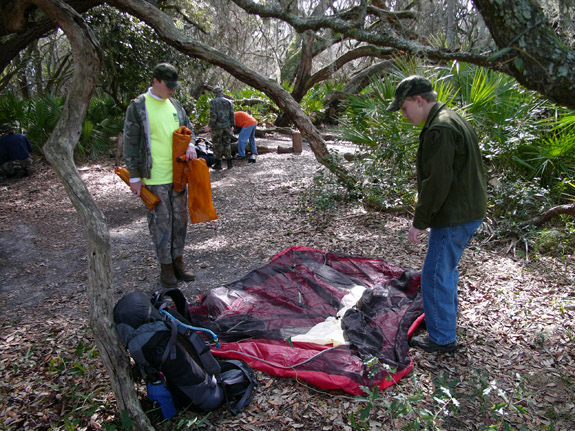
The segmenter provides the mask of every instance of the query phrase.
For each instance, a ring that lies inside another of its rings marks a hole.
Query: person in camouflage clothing
[[[210,102],[210,114],[209,125],[205,130],[211,133],[212,141],[214,148],[215,163],[213,168],[217,170],[221,169],[221,163],[222,157],[225,157],[228,169],[233,168],[231,152],[231,146],[232,130],[235,124],[233,107],[230,101],[223,97],[223,90],[219,87],[215,87],[213,91],[214,97]]]
[[[31,156],[32,146],[27,137],[23,134],[14,132],[18,126],[11,123],[7,123],[0,126],[0,178],[10,177],[21,178],[30,175],[31,171],[32,161]]]
[[[139,96],[130,103],[125,116],[123,149],[125,162],[130,175],[130,188],[135,195],[140,196],[143,185],[160,198],[160,202],[152,211],[148,212],[148,225],[161,267],[160,280],[163,286],[167,288],[177,286],[178,280],[191,282],[195,278],[193,273],[185,268],[183,254],[187,232],[188,212],[187,190],[180,192],[175,191],[173,186],[172,149],[173,132],[181,126],[185,126],[193,131],[193,127],[184,109],[178,101],[172,98],[175,91],[180,88],[177,70],[169,63],[160,63],[154,69],[151,86],[146,93]],[[190,145],[186,151],[186,156],[193,159],[197,157],[194,145],[195,140],[192,134]]]

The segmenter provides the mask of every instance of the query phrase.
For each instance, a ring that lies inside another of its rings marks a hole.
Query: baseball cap
[[[407,97],[413,96],[434,91],[431,83],[427,78],[417,75],[413,75],[402,80],[399,84],[396,89],[394,98],[391,104],[385,109],[388,111],[398,111]]]
[[[153,75],[156,79],[164,81],[169,89],[174,90],[181,88],[178,79],[178,73],[175,67],[168,63],[159,63],[154,69],[154,73]]]

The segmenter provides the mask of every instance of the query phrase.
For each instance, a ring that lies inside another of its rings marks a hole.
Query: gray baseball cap
[[[417,75],[413,75],[402,80],[399,84],[396,89],[394,98],[391,104],[385,109],[388,111],[398,111],[407,97],[414,96],[425,93],[432,92],[433,88],[431,83],[427,78]]]
[[[178,73],[175,67],[168,63],[161,63],[155,66],[153,75],[156,79],[164,81],[169,89],[174,90],[181,88],[181,87],[178,81]]]

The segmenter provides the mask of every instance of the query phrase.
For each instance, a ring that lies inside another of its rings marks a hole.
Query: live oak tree
[[[573,49],[572,12],[561,7],[568,0],[558,0],[561,20],[553,22],[536,0],[474,0],[475,5],[491,34],[495,48],[487,52],[460,49],[454,45],[454,22],[450,23],[447,47],[438,47],[423,42],[419,35],[402,25],[402,20],[413,20],[413,10],[402,11],[387,7],[384,0],[352,2],[344,9],[337,9],[335,2],[318,1],[309,16],[301,16],[290,1],[254,2],[250,0],[231,0],[241,9],[260,18],[284,23],[295,29],[299,50],[294,50],[293,69],[283,69],[283,76],[295,85],[292,92],[286,90],[275,80],[244,64],[236,58],[191,36],[174,23],[173,15],[181,12],[180,2],[129,0],[7,0],[0,4],[3,24],[0,28],[0,71],[38,39],[45,36],[58,27],[64,32],[72,48],[74,69],[61,119],[43,148],[46,157],[65,185],[67,192],[85,227],[88,240],[88,260],[89,298],[91,303],[90,324],[117,398],[119,411],[127,411],[139,430],[148,430],[152,427],[140,407],[130,380],[127,356],[113,328],[112,318],[113,298],[110,280],[111,267],[109,233],[102,213],[91,197],[74,164],[73,151],[79,139],[83,117],[98,81],[102,63],[102,53],[95,38],[80,14],[105,3],[139,18],[153,28],[161,40],[186,55],[199,59],[224,70],[236,79],[265,93],[301,132],[308,141],[318,161],[337,175],[343,183],[354,187],[355,180],[338,161],[330,156],[321,135],[298,103],[309,88],[352,60],[369,57],[382,59],[380,64],[365,65],[378,72],[385,70],[388,60],[397,55],[417,56],[434,62],[456,60],[496,70],[510,75],[527,88],[537,91],[555,103],[575,109],[575,53]],[[353,43],[326,68],[313,69],[313,57],[342,39]],[[158,9],[158,3],[173,16]]]

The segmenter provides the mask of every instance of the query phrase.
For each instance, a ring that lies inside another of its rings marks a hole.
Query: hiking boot
[[[228,159],[227,162],[227,169],[231,169],[233,166],[232,159]]]
[[[435,343],[430,340],[428,336],[415,336],[410,339],[409,344],[410,346],[418,348],[426,352],[431,353],[437,352],[440,353],[454,353],[458,347],[457,342],[453,342],[445,345],[440,345]]]
[[[239,156],[239,155],[234,158],[237,160],[242,160],[246,159],[246,156]]]
[[[249,159],[248,158],[248,163],[256,163],[256,157],[255,155],[251,155]]]
[[[175,275],[174,270],[174,266],[171,264],[161,264],[161,268],[160,281],[163,286],[169,288],[177,286],[178,281]]]
[[[222,169],[221,160],[217,159],[216,159],[214,164],[213,167],[214,170],[220,170]]]
[[[186,269],[183,260],[182,255],[173,261],[173,270],[176,280],[186,281],[186,282],[195,280],[195,276],[192,271]]]

